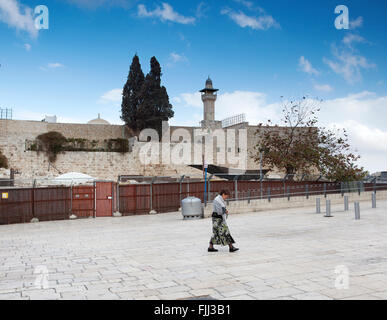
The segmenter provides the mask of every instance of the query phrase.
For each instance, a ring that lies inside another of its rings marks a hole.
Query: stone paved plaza
[[[387,299],[387,201],[378,201],[378,209],[371,209],[371,202],[361,202],[361,220],[354,220],[353,203],[349,212],[343,212],[343,205],[332,206],[332,219],[315,213],[315,207],[230,215],[228,222],[231,232],[241,250],[231,254],[225,246],[217,253],[208,253],[207,248],[211,233],[211,219],[184,221],[180,213],[114,218],[105,218],[69,221],[61,221],[0,226],[0,299],[185,299],[194,297],[209,296],[215,299]],[[336,278],[345,275],[342,265],[349,270],[349,289],[339,289],[335,287]]]

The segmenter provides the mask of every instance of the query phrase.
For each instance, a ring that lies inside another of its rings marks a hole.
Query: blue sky
[[[213,79],[214,86],[220,89],[216,109],[216,118],[221,119],[244,111],[251,125],[264,122],[269,118],[279,119],[281,97],[296,98],[306,94],[324,99],[321,114],[321,125],[332,127],[344,127],[349,131],[352,145],[363,157],[359,163],[372,172],[387,170],[387,78],[386,50],[387,46],[387,2],[380,0],[371,1],[357,0],[348,1],[234,0],[187,1],[181,0],[148,1],[120,0],[0,0],[0,106],[14,109],[14,119],[40,120],[46,115],[56,114],[61,122],[86,122],[99,114],[112,123],[119,123],[120,92],[126,80],[133,54],[139,55],[144,72],[148,72],[150,58],[156,55],[163,69],[163,83],[166,87],[175,111],[175,118],[171,120],[172,124],[197,125],[202,118],[202,105],[197,91],[202,88],[208,75]],[[37,31],[33,24],[34,18],[33,9],[39,5],[46,5],[49,10],[49,29]],[[337,30],[334,23],[337,16],[334,12],[337,5],[345,5],[349,8],[350,29]]]

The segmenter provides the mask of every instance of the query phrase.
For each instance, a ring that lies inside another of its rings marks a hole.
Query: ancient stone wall
[[[146,144],[135,142],[129,153],[124,154],[109,152],[67,152],[58,155],[55,164],[50,164],[45,153],[26,150],[26,140],[34,140],[38,135],[51,131],[57,131],[61,133],[67,138],[79,138],[91,140],[104,140],[130,137],[130,133],[124,126],[114,125],[74,124],[50,123],[35,121],[7,120],[0,120],[0,147],[4,154],[8,158],[10,167],[20,172],[19,178],[28,178],[55,177],[61,173],[74,172],[81,172],[100,179],[116,180],[119,175],[175,176],[182,175],[201,176],[201,171],[190,167],[184,164],[163,164],[160,157],[159,163],[143,164],[140,158],[139,151]],[[248,137],[247,150],[249,156],[247,162],[247,169],[259,169],[259,164],[255,163],[252,157],[258,137],[254,134],[257,128],[248,126],[245,122],[234,129],[246,129]],[[194,152],[195,145],[200,141],[194,141],[194,130],[201,127],[183,127],[171,126],[171,134],[179,129],[186,129],[191,137],[191,151]],[[224,164],[217,161],[217,146],[215,142],[213,149],[214,155],[213,164],[229,167],[236,167],[229,163]],[[193,155],[191,164],[202,164],[202,156],[197,157],[194,159]],[[170,144],[171,151],[176,146],[176,142]],[[6,175],[7,171],[1,170],[0,174]],[[240,147],[237,142],[236,148]],[[162,144],[159,149],[162,150]]]

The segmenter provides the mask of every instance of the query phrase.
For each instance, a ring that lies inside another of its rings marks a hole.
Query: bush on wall
[[[26,140],[26,150],[31,151],[44,152],[48,154],[50,162],[55,162],[57,154],[68,151],[75,152],[118,152],[124,154],[130,152],[129,144],[129,140],[120,138],[101,141],[95,140],[89,140],[81,138],[67,138],[58,132],[53,131],[38,136],[35,140]]]
[[[0,168],[3,168],[8,169],[8,160],[5,155],[2,154],[1,149],[0,151]]]
[[[119,152],[124,154],[125,153],[129,152],[129,141],[126,139],[119,138],[117,139],[109,139],[107,142],[107,146],[108,152]]]
[[[50,162],[55,162],[58,154],[64,151],[64,146],[67,140],[66,139],[61,133],[53,131],[47,133],[39,135],[37,138],[38,145],[39,143],[38,151],[42,151],[47,153]]]

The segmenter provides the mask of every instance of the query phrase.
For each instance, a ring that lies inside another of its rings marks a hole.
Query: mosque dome
[[[211,79],[210,78],[209,76],[208,79],[207,78],[205,87],[208,89],[213,89],[213,84]]]
[[[206,81],[205,88],[201,90],[200,91],[200,92],[205,93],[214,93],[220,90],[217,89],[214,89],[213,87],[213,83],[210,77],[208,77],[208,79]]]
[[[87,123],[90,124],[96,124],[105,125],[109,125],[111,124],[107,121],[101,118],[100,119],[100,114],[98,114],[98,118],[92,120]]]

